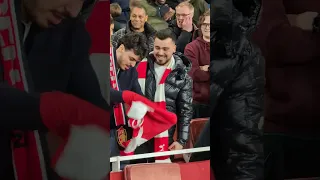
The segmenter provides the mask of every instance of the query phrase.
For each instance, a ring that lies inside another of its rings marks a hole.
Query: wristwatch
[[[320,31],[320,15],[318,15],[318,16],[314,18],[313,23],[313,32],[315,33],[319,33]]]

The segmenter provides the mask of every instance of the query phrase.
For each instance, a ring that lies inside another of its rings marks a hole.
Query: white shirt
[[[162,65],[158,65],[157,63],[154,63],[155,75],[157,85],[158,85],[167,67]],[[170,62],[168,66],[169,66],[173,67],[172,69],[174,68],[175,62],[175,60],[173,56],[172,55]]]

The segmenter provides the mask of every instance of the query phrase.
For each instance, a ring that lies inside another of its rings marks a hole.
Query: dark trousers
[[[316,177],[320,177],[320,168],[318,163],[320,162],[320,137],[306,138],[290,136],[287,136],[279,134],[264,134],[265,172],[265,180],[282,180],[290,178],[301,178]]]

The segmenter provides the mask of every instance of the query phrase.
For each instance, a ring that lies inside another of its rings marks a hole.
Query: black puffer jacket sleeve
[[[190,76],[186,74],[185,84],[182,89],[181,88],[176,102],[177,106],[177,113],[178,121],[177,125],[178,131],[178,137],[177,142],[178,142],[183,145],[185,145],[189,137],[189,132],[190,122],[192,118],[193,114],[192,99],[192,80]]]
[[[264,67],[264,61],[258,48],[251,42],[250,37],[256,26],[260,10],[260,3],[256,0],[213,0],[214,13],[211,17],[213,29],[211,44],[212,49],[210,73],[211,73],[211,102],[213,110],[211,118],[212,123],[211,136],[211,140],[214,148],[211,149],[213,157],[212,165],[217,180],[262,180],[264,176],[263,171],[263,153],[262,130],[260,126],[263,113]]]

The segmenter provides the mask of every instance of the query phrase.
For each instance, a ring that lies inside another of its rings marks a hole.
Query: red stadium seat
[[[194,146],[194,145],[198,139],[199,136],[202,131],[202,130],[204,126],[208,120],[210,118],[199,118],[191,120],[190,127],[190,135],[189,144],[189,148],[193,148]]]
[[[192,119],[190,123],[190,136],[185,148],[193,148],[193,147],[205,124],[208,120],[210,118],[195,118],[197,119]],[[179,161],[183,159],[183,156],[181,155],[176,155],[174,156],[175,162],[178,161]],[[177,128],[176,128],[173,139],[176,140],[177,138]]]
[[[215,180],[212,172],[210,166],[210,161],[202,161],[198,162],[186,163],[181,164],[176,163],[170,164],[141,164],[131,165],[123,171],[119,172],[110,172],[110,180],[159,180],[157,179],[166,180],[177,180],[175,179],[184,180]]]
[[[124,176],[125,180],[164,180],[162,179],[169,180],[181,180],[181,177],[180,168],[179,164],[172,163],[170,164],[163,164],[159,163],[161,164],[143,164],[129,165],[125,167],[124,172]]]

